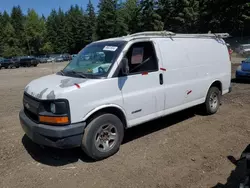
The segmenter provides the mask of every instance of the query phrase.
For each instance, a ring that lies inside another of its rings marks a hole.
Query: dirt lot
[[[60,187],[96,187],[132,187],[174,188],[201,187],[229,187],[236,188],[242,171],[240,167],[236,168],[228,161],[227,156],[232,155],[238,158],[250,142],[250,119],[249,115],[250,107],[250,83],[233,83],[233,92],[224,97],[223,104],[217,114],[212,116],[206,116],[198,115],[195,109],[187,110],[128,130],[125,135],[125,140],[119,152],[111,158],[98,162],[93,162],[78,149],[66,150],[59,150],[48,148],[43,148],[31,142],[24,134],[18,121],[18,113],[22,103],[22,96],[25,85],[35,78],[52,73],[52,64],[44,64],[34,68],[22,68],[10,70],[0,70],[0,96],[1,100],[0,107],[0,188],[10,187],[27,188],[36,187],[43,188],[51,187],[55,188]],[[58,64],[54,70],[58,70],[63,66]],[[234,64],[233,69],[233,76],[236,68]]]

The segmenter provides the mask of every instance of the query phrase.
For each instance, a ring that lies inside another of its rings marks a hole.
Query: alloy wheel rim
[[[118,134],[117,130],[115,126],[111,124],[103,124],[98,130],[95,137],[95,145],[98,150],[102,152],[107,152],[111,150],[116,144],[118,140]]]
[[[210,96],[209,101],[209,105],[212,110],[216,110],[216,109],[218,106],[219,101],[218,96],[219,95],[215,92],[213,92]]]

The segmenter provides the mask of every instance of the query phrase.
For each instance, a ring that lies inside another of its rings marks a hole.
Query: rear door
[[[132,44],[128,50],[125,56],[128,60],[129,64],[129,75],[125,76],[119,77],[118,82],[119,87],[122,91],[124,106],[126,113],[129,126],[132,126],[146,121],[154,118],[159,117],[164,109],[164,84],[163,86],[161,71],[159,71],[160,63],[158,60],[153,42],[149,41],[145,42],[137,42]]]

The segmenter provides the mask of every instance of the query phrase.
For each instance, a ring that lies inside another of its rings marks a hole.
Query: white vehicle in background
[[[48,63],[54,62],[55,60],[55,58],[49,57],[47,60]]]
[[[204,111],[208,114],[216,113],[221,103],[221,96],[231,91],[231,64],[227,46],[223,39],[229,34],[177,34],[165,31],[166,32],[148,32],[138,33],[123,37],[104,40],[91,43],[87,46],[60,72],[34,80],[26,86],[23,101],[23,107],[19,115],[21,124],[28,137],[36,143],[59,148],[77,147],[81,146],[85,153],[94,159],[99,160],[110,156],[117,152],[123,139],[125,129],[158,118],[198,105],[203,105]]]
[[[239,45],[239,46],[236,50],[236,52],[240,54],[241,55],[245,56],[246,55],[250,55],[250,44],[241,44],[243,45]]]

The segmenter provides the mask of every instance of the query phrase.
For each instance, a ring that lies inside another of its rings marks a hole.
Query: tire
[[[35,67],[37,67],[37,64],[32,65]]]
[[[205,103],[204,102],[205,112],[208,116],[209,115],[215,114],[218,110],[221,103],[221,91],[216,87],[211,87],[208,92],[207,95]]]
[[[90,157],[95,160],[101,160],[111,156],[115,154],[119,149],[123,139],[124,135],[124,128],[123,124],[120,119],[116,116],[112,114],[102,114],[93,119],[87,126],[84,133],[82,141],[82,146],[81,146],[84,152]],[[117,133],[115,137],[114,133]],[[113,134],[113,137],[111,137],[112,135]]]

